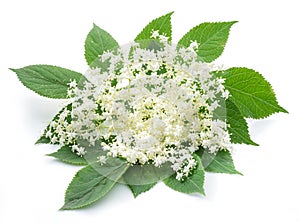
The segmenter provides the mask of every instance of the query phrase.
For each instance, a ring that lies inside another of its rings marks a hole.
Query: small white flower
[[[45,137],[47,138],[51,138],[52,136],[52,132],[50,130],[46,132]]]
[[[58,138],[55,136],[54,135],[51,139],[51,143],[53,144],[57,143]]]
[[[177,172],[176,177],[176,178],[178,181],[182,180],[183,176],[183,173],[181,172]]]
[[[101,163],[99,164],[102,165],[106,164],[107,157],[103,155],[97,157],[97,162]]]
[[[155,39],[159,37],[160,35],[158,30],[153,30],[151,35],[152,36],[150,37]]]
[[[193,49],[197,49],[199,45],[197,41],[195,40],[196,41],[192,41],[189,47]]]
[[[228,90],[226,90],[222,93],[222,97],[226,99],[228,99],[229,95],[230,94]]]
[[[81,147],[78,147],[76,154],[79,156],[81,156],[81,157],[86,154],[85,148]]]
[[[79,148],[78,145],[73,145],[71,149],[72,152],[76,153]]]
[[[77,82],[74,80],[70,82],[69,85],[70,88],[76,88],[77,86]]]
[[[50,127],[52,128],[56,128],[58,124],[54,121],[53,121],[51,122],[50,123]]]

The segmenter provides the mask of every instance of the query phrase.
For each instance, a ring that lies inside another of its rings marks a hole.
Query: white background
[[[140,1],[67,1],[57,0],[45,1],[1,0],[0,5],[0,110],[0,222],[73,222],[133,222],[182,222],[188,219],[197,222],[228,222],[232,223],[263,222],[300,222],[300,177],[299,84],[299,64],[300,40],[299,27],[300,15],[296,0],[274,1],[255,0],[241,1],[208,0],[204,1],[161,1],[156,0]],[[124,186],[117,187],[103,200],[84,210],[70,211],[57,211],[63,204],[64,191],[73,176],[79,168],[62,164],[44,155],[55,150],[50,145],[37,146],[33,144],[43,129],[62,105],[60,101],[43,98],[26,89],[18,80],[13,72],[9,71],[9,67],[18,68],[33,64],[54,64],[84,73],[87,67],[84,59],[83,46],[86,35],[92,27],[93,22],[112,34],[121,45],[132,41],[149,20],[175,10],[173,17],[173,30],[175,43],[187,30],[204,21],[224,21],[239,20],[233,27],[224,54],[215,62],[226,66],[246,66],[259,71],[271,82],[277,94],[280,104],[288,110],[291,114],[276,114],[264,120],[250,121],[250,129],[252,137],[261,147],[236,145],[234,158],[237,169],[245,176],[214,174],[207,174],[205,187],[207,196],[191,196],[174,192],[161,183],[149,192],[134,199],[129,190]]]

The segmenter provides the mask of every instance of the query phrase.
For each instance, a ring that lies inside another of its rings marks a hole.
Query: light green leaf
[[[185,181],[179,181],[175,178],[175,174],[163,181],[166,185],[175,190],[180,192],[189,194],[194,193],[199,193],[205,195],[204,188],[204,175],[205,173],[199,156],[195,154],[194,153],[194,157],[197,162],[197,167],[194,171],[192,175],[188,177]]]
[[[127,184],[130,189],[132,192],[135,198],[142,193],[146,192],[148,191],[156,185],[156,183],[150,183],[152,184],[138,185],[133,185]]]
[[[35,144],[49,144],[51,143],[49,138],[46,137],[46,133],[50,128],[50,124],[48,124],[48,125],[43,132],[42,136],[37,140]],[[68,105],[60,110],[54,117],[51,122],[53,121],[57,121],[58,120],[60,115],[65,109],[66,107],[70,112],[72,109],[72,104],[68,104]],[[67,121],[69,121],[71,121],[71,117],[69,117],[69,120],[68,119],[67,117]]]
[[[243,143],[245,144],[258,146],[258,144],[252,141],[249,134],[248,129],[248,125],[246,121],[235,104],[228,99],[227,101],[226,99],[226,121],[228,125],[228,130],[230,134],[231,142],[234,143],[238,143],[242,144]]]
[[[251,69],[245,68],[231,68],[224,71],[223,75],[221,75],[225,80],[224,86],[229,90],[231,95],[231,99],[234,103],[239,109],[241,113],[244,117],[257,118],[264,118],[274,113],[279,112],[283,112],[287,113],[287,111],[278,104],[276,98],[275,94],[270,84],[266,81],[262,75],[255,71]]]
[[[69,87],[69,83],[74,80],[78,83],[86,78],[79,73],[63,68],[55,66],[47,65],[33,65],[18,69],[10,69],[16,73],[20,81],[28,88],[39,94],[39,95],[51,98],[67,98],[67,91]]]
[[[171,20],[171,16],[173,13],[174,12],[170,12],[170,13],[155,19],[150,22],[138,35],[135,39],[135,41],[142,40],[146,40],[151,39],[152,31],[156,30],[159,31],[159,34],[169,37],[169,41],[171,42],[172,38],[172,31]]]
[[[201,159],[202,163],[205,168],[205,171],[210,172],[221,173],[234,174],[238,174],[243,175],[235,169],[234,165],[230,152],[226,150],[220,150],[222,151],[218,151],[217,154],[212,154],[205,152],[202,154]]]
[[[86,165],[88,164],[84,157],[81,157],[76,154],[73,151],[72,153],[72,148],[69,146],[64,146],[57,151],[53,153],[47,155],[54,157],[63,162],[74,165]]]
[[[118,47],[119,46],[116,40],[107,32],[96,25],[94,24],[93,28],[92,29],[88,34],[85,43],[85,57],[88,64],[89,65],[93,67],[93,63],[97,64],[97,60],[99,57],[101,55],[106,51],[114,49]]]
[[[91,166],[87,166],[76,173],[76,174],[69,186],[66,192],[65,197],[65,205],[60,209],[65,210],[77,209],[84,207],[93,203],[105,196],[113,187],[117,181],[110,179],[110,175],[106,176],[101,175],[98,170]],[[124,165],[123,168],[116,169],[112,174],[119,177],[117,180],[124,174],[128,167],[128,165]]]
[[[197,41],[198,45],[197,53],[200,58],[205,62],[212,62],[221,55],[223,51],[227,41],[229,33],[231,27],[236,21],[230,22],[221,22],[207,23],[203,23],[193,28],[188,32],[179,40],[178,45],[181,46],[188,47],[192,41]]]

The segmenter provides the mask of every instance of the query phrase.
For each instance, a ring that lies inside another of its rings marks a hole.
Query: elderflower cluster
[[[58,115],[54,118],[54,120],[50,122],[49,127],[48,125],[47,130],[44,134],[44,136],[50,140],[50,143],[54,144],[58,144],[62,146],[67,145],[71,147],[72,152],[76,153],[79,157],[85,155],[86,151],[85,151],[84,147],[78,146],[76,140],[78,134],[74,131],[72,118],[71,116],[71,112],[72,106],[68,105],[60,111]],[[70,82],[68,92],[68,96],[69,98],[73,97],[75,93],[75,89],[77,89],[77,84],[74,80]]]
[[[176,173],[176,179],[181,180],[189,176],[192,170],[197,167],[197,163],[192,154],[201,147],[214,154],[219,150],[231,148],[230,138],[227,128],[226,122],[215,118],[214,113],[228,97],[229,93],[223,86],[224,79],[213,77],[212,72],[217,69],[214,65],[201,62],[197,56],[198,43],[194,41],[186,48],[182,48],[169,44],[168,38],[157,31],[152,31],[152,40],[139,42],[102,54],[97,62],[98,67],[89,69],[86,74],[87,81],[81,87],[77,87],[76,82],[71,82],[68,94],[72,99],[72,108],[61,113],[58,120],[52,123],[47,137],[51,138],[52,143],[72,145],[72,150],[79,155],[84,155],[86,151],[78,143],[78,138],[86,141],[91,145],[101,142],[101,149],[107,152],[107,156],[125,158],[129,163],[142,165],[149,164],[159,167],[168,162]],[[104,164],[107,157],[102,155],[96,158],[100,164]],[[69,115],[71,121],[66,121]]]
[[[54,120],[50,122],[48,129],[48,130],[45,135],[48,139],[49,138],[52,144],[58,144],[63,145],[74,144],[75,139],[76,135],[74,131],[73,130],[72,125],[68,121],[68,117],[70,117],[70,110],[66,107],[60,112]]]

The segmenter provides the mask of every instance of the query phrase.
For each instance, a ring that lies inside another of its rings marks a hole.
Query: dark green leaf
[[[138,165],[134,165],[130,167],[124,175],[123,177],[126,183],[130,185],[142,185],[151,184],[157,182],[166,178],[174,174],[174,172],[171,168],[169,163],[166,163],[160,167],[156,167],[152,164]]]
[[[87,63],[91,66],[93,66],[93,63],[97,64],[97,59],[99,59],[99,56],[103,54],[106,51],[111,50],[118,47],[119,46],[116,40],[107,32],[96,25],[94,23],[93,29],[91,30],[87,36],[85,43],[85,56]]]
[[[68,210],[81,208],[91,204],[102,198],[104,196],[112,189],[118,179],[120,179],[127,169],[129,165],[124,165],[123,168],[119,168],[112,172],[113,178],[118,177],[117,179],[113,180],[110,179],[110,173],[105,177],[99,173],[99,170],[91,166],[86,167],[77,172],[77,173],[70,184],[66,192],[65,197],[65,205],[60,209],[64,210]]]
[[[201,159],[202,163],[205,168],[205,171],[210,172],[220,173],[235,174],[242,174],[235,169],[234,165],[230,152],[226,150],[220,150],[222,151],[218,151],[216,155],[205,152],[202,155]]]
[[[169,163],[166,163],[160,167],[156,167],[152,164],[139,165],[135,165],[131,166],[123,176],[124,182],[128,185],[132,192],[135,197],[136,197],[140,194],[149,190],[159,181],[165,179],[170,176],[174,174],[174,172],[171,168]]]
[[[79,73],[64,68],[48,65],[33,65],[18,69],[10,69],[16,73],[19,79],[23,84],[23,85],[37,93],[42,96],[53,98],[67,98],[67,91],[69,87],[69,83],[74,80],[78,83],[81,81],[85,80],[84,76]]]
[[[49,138],[48,138],[43,134],[36,142],[35,144],[50,144],[51,142]]]
[[[56,158],[63,162],[74,165],[86,165],[88,164],[84,157],[81,157],[76,154],[73,151],[72,153],[72,148],[69,146],[64,146],[56,152],[49,154],[48,155]]]
[[[136,197],[142,193],[146,192],[148,191],[156,185],[156,183],[150,183],[152,184],[138,185],[133,185],[127,184],[128,186],[132,192],[134,196],[135,197]]]
[[[172,39],[172,31],[171,20],[171,16],[173,13],[174,12],[170,12],[170,13],[155,19],[150,22],[138,35],[135,39],[135,41],[142,40],[146,40],[151,39],[152,31],[159,31],[159,34],[164,35],[169,38],[170,43]]]
[[[223,51],[227,41],[229,33],[231,27],[236,21],[231,22],[223,22],[207,23],[203,23],[193,28],[188,32],[179,40],[178,45],[181,46],[188,47],[192,41],[197,41],[198,45],[197,53],[200,58],[205,62],[212,62],[221,55]]]
[[[85,149],[86,153],[84,156],[84,158],[88,163],[90,165],[99,172],[100,175],[107,177],[113,181],[117,181],[123,183],[123,176],[120,180],[119,171],[125,168],[130,168],[126,166],[128,165],[128,164],[126,160],[121,158],[109,156],[107,156],[107,151],[105,151],[101,149],[101,145],[98,146],[97,143],[93,146],[85,146],[83,142],[79,140],[79,146],[83,146]],[[98,159],[99,156],[105,156],[107,157],[106,158],[105,164],[101,165],[99,164]]]
[[[199,156],[195,154],[194,155],[195,160],[196,158],[197,164],[198,164],[196,169],[194,170],[193,174],[183,181],[179,181],[175,178],[175,174],[168,178],[164,180],[164,183],[171,188],[177,191],[189,194],[194,193],[199,193],[204,195],[205,194],[204,189],[204,175],[205,173]]]
[[[241,143],[258,146],[258,144],[257,144],[251,140],[248,130],[248,126],[246,121],[235,104],[229,100],[226,100],[226,121],[228,125],[228,130],[230,134],[231,142],[234,143],[238,143],[243,144]]]
[[[231,68],[223,72],[222,78],[223,76],[225,79],[225,87],[229,90],[231,95],[231,99],[234,103],[239,109],[241,113],[244,117],[256,118],[264,118],[274,113],[279,112],[288,112],[278,104],[276,98],[275,94],[270,84],[266,81],[262,75],[255,71],[251,69],[245,68]]]

